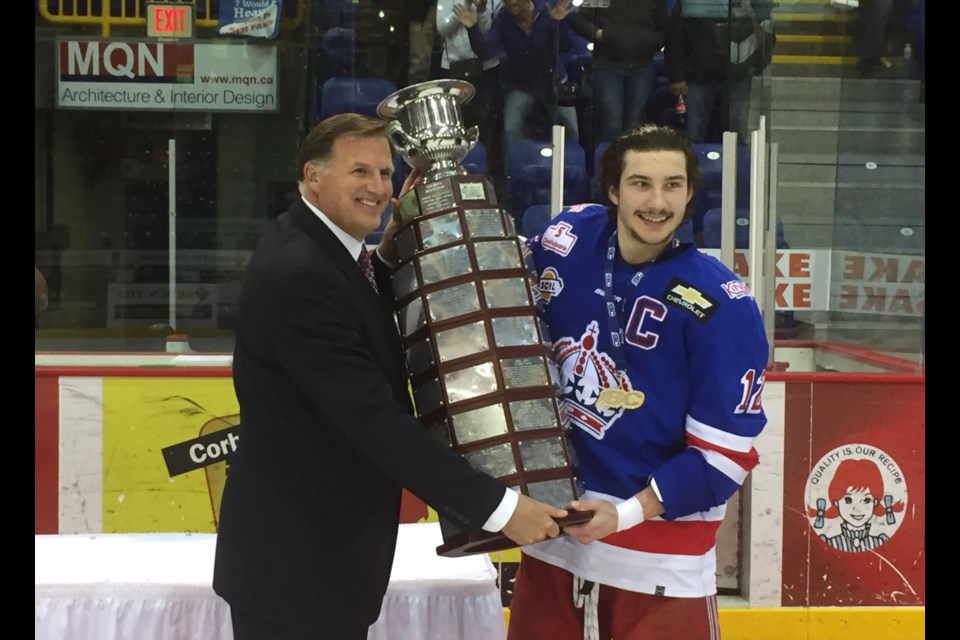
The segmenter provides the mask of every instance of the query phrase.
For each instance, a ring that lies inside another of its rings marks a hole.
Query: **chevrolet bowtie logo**
[[[712,303],[699,291],[690,287],[682,285],[676,285],[671,291],[679,296],[685,302],[699,306],[701,308],[706,309],[712,306]]]

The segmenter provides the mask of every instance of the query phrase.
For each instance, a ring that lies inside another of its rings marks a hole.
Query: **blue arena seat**
[[[524,139],[514,143],[510,150],[506,182],[506,194],[507,206],[520,226],[519,221],[525,211],[534,204],[549,204],[550,200],[552,149],[552,143],[548,141]],[[578,143],[567,140],[565,144],[564,161],[564,189],[562,204],[569,205],[589,201],[589,179],[586,168],[586,157],[583,148]]]
[[[549,204],[537,204],[530,207],[523,213],[520,226],[520,235],[526,238],[531,238],[540,234],[547,226],[552,217]]]
[[[387,79],[371,77],[331,77],[324,82],[321,88],[320,105],[318,121],[336,113],[353,112],[376,116],[376,108],[383,99],[397,90],[395,85]]]
[[[610,145],[610,141],[601,141],[596,144],[594,151],[594,173],[599,176],[600,170],[600,159],[603,153]]]
[[[344,76],[353,75],[361,60],[362,52],[356,49],[353,28],[331,27],[324,32],[322,38],[322,69],[325,76]]]
[[[701,244],[702,248],[719,248],[721,236],[721,208],[712,208],[706,212],[703,218],[703,226]],[[737,208],[735,222],[735,248],[740,249],[749,248],[749,208]],[[776,248],[781,249],[789,249],[788,245],[784,238],[783,224],[782,219],[778,217],[776,221]]]
[[[355,0],[325,0],[322,4],[321,15],[322,25],[328,28],[335,27],[353,29],[356,21],[356,12],[357,4]]]
[[[692,221],[688,219],[680,225],[677,229],[675,236],[681,243],[695,243]]]
[[[700,183],[698,188],[702,190],[720,190],[722,182],[722,161],[723,145],[718,143],[694,143],[693,146],[698,156],[700,175]]]
[[[694,143],[693,147],[698,156],[700,173],[700,181],[694,196],[692,217],[695,234],[702,232],[704,216],[708,210],[721,207],[722,195],[723,147],[722,143]],[[750,189],[750,148],[746,145],[737,145],[736,174],[736,206],[738,210],[749,207]]]
[[[590,191],[592,200],[597,203],[610,204],[607,196],[600,183],[600,174],[601,170],[600,161],[603,153],[610,145],[610,141],[601,141],[596,146],[594,150],[593,163],[593,174],[591,178],[591,187]]]
[[[486,149],[482,143],[478,141],[465,157],[461,164],[469,173],[474,174],[486,175],[487,169]]]
[[[693,147],[698,155],[701,178],[699,189],[704,190],[713,190],[720,191],[722,186],[723,148],[722,143],[693,143]],[[744,144],[738,144],[736,161],[737,175],[737,198],[749,198],[750,155],[750,147]],[[738,206],[744,206],[746,202],[738,203]]]

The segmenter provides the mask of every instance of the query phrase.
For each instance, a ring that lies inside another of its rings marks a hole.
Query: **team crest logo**
[[[540,274],[539,289],[541,296],[545,303],[549,303],[553,296],[557,296],[563,291],[564,283],[557,270],[553,267],[548,267]]]
[[[560,390],[564,408],[571,423],[597,439],[602,439],[606,431],[626,410],[638,407],[643,403],[643,393],[633,390],[628,377],[619,373],[613,361],[608,355],[597,350],[598,322],[592,321],[578,341],[568,337],[557,340],[555,344],[555,358],[560,371]]]
[[[548,227],[543,233],[540,240],[541,244],[544,248],[552,251],[562,256],[567,256],[572,249],[578,239],[577,235],[571,233],[572,226],[567,222],[559,222]]]

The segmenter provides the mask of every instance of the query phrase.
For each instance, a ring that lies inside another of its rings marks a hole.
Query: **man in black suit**
[[[239,301],[232,377],[240,407],[240,443],[222,496],[213,587],[230,604],[236,640],[365,640],[369,625],[377,620],[393,563],[402,488],[406,488],[464,531],[501,531],[520,546],[560,534],[555,519],[568,513],[524,496],[477,470],[436,440],[412,414],[401,345],[392,313],[387,261],[394,260],[391,224],[374,258],[380,296],[357,263],[366,235],[379,226],[383,210],[391,203],[393,163],[384,121],[355,114],[338,114],[318,123],[302,144],[298,158],[301,199],[269,228],[250,260]],[[402,188],[404,193],[419,179],[415,171]]]

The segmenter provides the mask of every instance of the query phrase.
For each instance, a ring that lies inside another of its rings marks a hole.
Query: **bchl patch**
[[[727,294],[730,299],[737,299],[745,297],[753,297],[748,285],[739,280],[731,280],[721,285],[721,287]]]
[[[540,242],[543,247],[557,253],[562,256],[567,256],[572,249],[578,239],[577,235],[570,233],[572,226],[567,222],[560,222],[551,225],[543,232]]]
[[[692,286],[688,283],[678,278],[673,278],[663,298],[665,302],[689,312],[701,323],[705,323],[718,307],[717,301]]]
[[[539,289],[541,296],[545,303],[549,303],[552,298],[559,295],[562,291],[564,287],[564,282],[557,271],[554,267],[548,267],[540,274]]]

